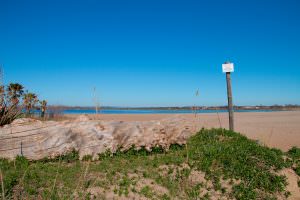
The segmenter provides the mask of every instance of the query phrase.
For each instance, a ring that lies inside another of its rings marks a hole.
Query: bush
[[[203,130],[195,136],[191,137],[188,144],[189,146],[190,160],[193,160],[193,165],[205,173],[211,179],[219,174],[221,174],[225,177],[243,181],[241,183],[234,186],[233,191],[234,194],[237,199],[253,199],[260,198],[259,190],[269,193],[283,192],[287,182],[285,177],[277,175],[275,172],[286,167],[285,161],[283,157],[284,153],[277,149],[272,149],[258,144],[254,141],[250,140],[244,136],[234,132],[220,129],[213,129],[209,130]],[[217,179],[222,177],[219,175]]]
[[[296,160],[300,159],[300,148],[295,147],[291,148],[288,152],[288,156],[289,156],[294,160]]]
[[[22,114],[20,110],[21,109],[18,109],[16,105],[8,106],[4,103],[1,105],[0,106],[0,127],[10,123],[21,116]]]

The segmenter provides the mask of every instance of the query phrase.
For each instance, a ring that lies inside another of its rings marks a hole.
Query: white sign
[[[222,64],[223,73],[230,72],[234,72],[234,64],[232,63],[224,63],[226,64]]]

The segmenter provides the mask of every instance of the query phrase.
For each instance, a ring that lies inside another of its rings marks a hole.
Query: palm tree
[[[10,83],[8,87],[7,86],[7,90],[10,100],[10,101],[13,105],[17,105],[19,102],[19,98],[23,95],[24,91],[23,89],[25,88],[20,84],[18,83]]]
[[[40,110],[41,108],[41,117],[44,118],[47,107],[47,102],[48,101],[44,100],[39,102],[41,107]]]
[[[26,93],[25,95],[24,93],[23,99],[24,105],[27,112],[27,115],[30,115],[31,114],[31,110],[35,107],[35,105],[38,101],[37,95],[33,93]]]

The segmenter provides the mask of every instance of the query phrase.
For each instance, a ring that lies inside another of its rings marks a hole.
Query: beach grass
[[[73,151],[66,155],[51,159],[45,159],[38,161],[30,161],[23,157],[18,157],[13,162],[5,159],[0,159],[0,166],[3,178],[1,193],[6,199],[13,198],[34,199],[38,198],[47,199],[116,199],[120,197],[129,199],[142,197],[148,199],[210,199],[215,196],[219,199],[269,199],[286,198],[291,194],[286,190],[287,182],[286,176],[280,175],[279,171],[289,167],[300,173],[300,149],[294,148],[286,153],[279,150],[266,147],[237,133],[221,129],[213,129],[207,130],[203,129],[190,138],[186,146],[172,145],[168,151],[158,147],[149,152],[144,149],[136,150],[134,147],[125,152],[118,151],[114,153],[108,152],[100,154],[98,161],[92,161],[91,156],[87,155],[80,162],[78,152]]]

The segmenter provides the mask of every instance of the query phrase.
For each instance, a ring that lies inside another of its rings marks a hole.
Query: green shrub
[[[9,106],[3,103],[4,104],[0,105],[0,127],[6,125],[6,124],[10,124],[12,122],[16,119],[21,117],[22,115],[21,110],[15,105]]]
[[[195,167],[206,173],[208,177],[212,174],[221,174],[226,177],[242,180],[244,184],[235,186],[235,197],[241,199],[252,199],[256,198],[257,190],[266,191],[272,193],[285,191],[284,190],[287,183],[285,177],[276,174],[271,171],[276,170],[280,170],[286,166],[285,160],[283,158],[284,153],[277,149],[272,149],[262,146],[240,134],[230,131],[219,129],[213,129],[211,130],[202,130],[190,139],[188,144],[190,152],[189,153],[189,157],[193,160]]]
[[[288,153],[288,157],[289,155],[293,160],[297,160],[300,159],[300,148],[294,147],[293,147],[288,151],[287,155]]]

